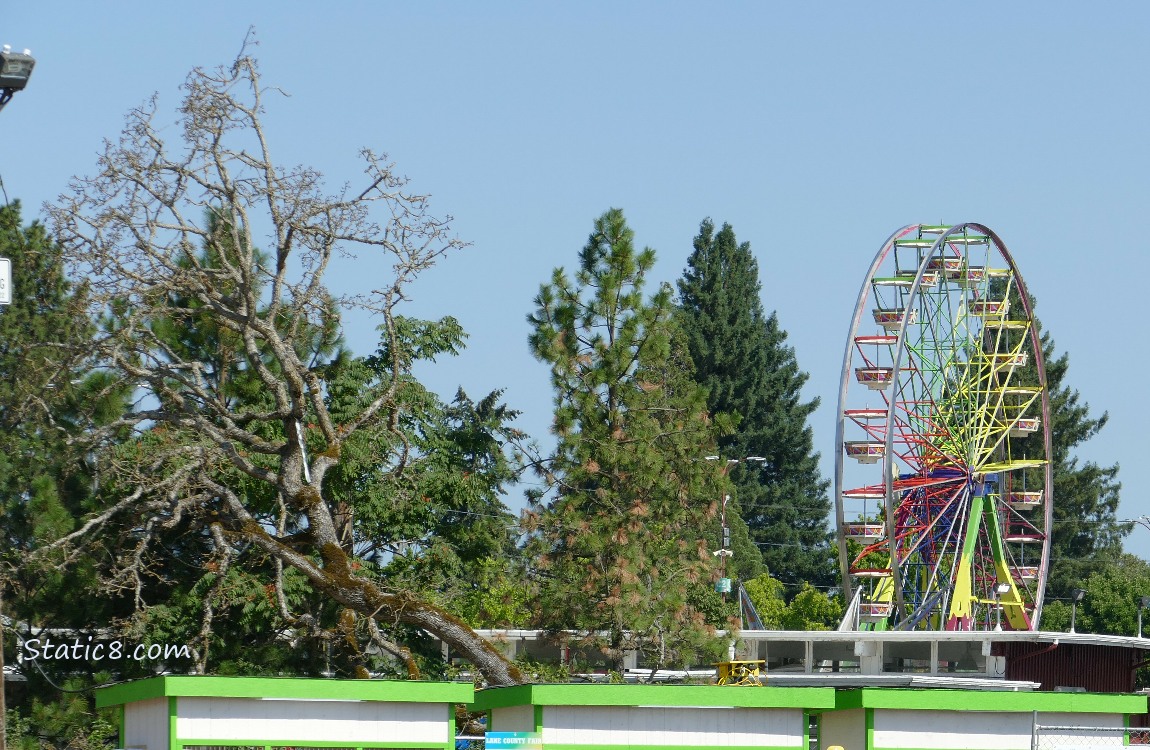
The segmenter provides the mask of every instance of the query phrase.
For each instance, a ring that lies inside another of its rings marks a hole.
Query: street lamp
[[[1138,619],[1138,637],[1143,638],[1143,628],[1142,624],[1143,610],[1150,608],[1150,596],[1142,596],[1139,598]],[[1136,518],[1121,519],[1120,523],[1137,524],[1150,531],[1150,515],[1143,515]]]
[[[1086,593],[1084,589],[1078,588],[1071,591],[1072,611],[1070,633],[1075,633],[1076,613],[1077,606],[1080,601],[1082,601]]]
[[[0,110],[6,105],[16,91],[23,90],[26,86],[35,64],[35,60],[27,48],[21,52],[13,52],[10,45],[4,45],[0,50]]]
[[[1009,583],[1000,583],[996,584],[994,591],[995,592],[996,614],[996,631],[1002,631],[1001,621],[1002,617],[1002,612],[1001,597],[1010,592],[1011,587]]]
[[[730,585],[726,575],[726,559],[734,555],[730,547],[730,532],[726,518],[726,510],[730,495],[724,494],[721,505],[721,548],[712,554],[720,558],[720,592],[725,602],[727,591],[723,584]],[[761,463],[766,461],[766,457],[756,456],[749,456],[739,459],[727,459],[721,471],[721,476],[726,477],[732,467],[746,461]],[[707,461],[721,461],[720,455],[710,455],[703,458]]]
[[[1142,526],[1148,530],[1150,530],[1150,515],[1143,515],[1136,518],[1123,519],[1118,523],[1128,524],[1137,524]]]

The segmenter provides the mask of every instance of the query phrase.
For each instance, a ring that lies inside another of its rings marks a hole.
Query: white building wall
[[[534,705],[519,705],[493,709],[491,723],[488,731],[507,732],[535,732],[534,715]]]
[[[125,716],[125,737],[121,739],[122,747],[134,750],[166,750],[170,747],[168,739],[169,725],[168,698],[162,697],[127,704],[124,706]]]
[[[823,712],[819,718],[819,749],[824,750],[833,746],[839,746],[845,748],[857,748],[861,750],[866,747],[865,715],[863,708]]]
[[[1032,715],[1028,713],[1002,712],[916,710],[873,709],[873,749],[919,748],[926,750],[1031,750]]]
[[[930,750],[1030,750],[1034,718],[1031,712],[995,712],[874,709],[874,750],[895,750],[903,747]],[[1098,713],[1039,713],[1038,720],[1039,725],[1118,728],[1124,726],[1124,717],[1118,714]],[[1086,733],[1062,732],[1044,732],[1046,747],[1073,747],[1080,743]],[[1091,739],[1091,747],[1121,747],[1124,743],[1121,733]],[[845,743],[837,743],[847,747],[853,747]]]
[[[398,703],[371,701],[307,700],[278,700],[239,698],[180,697],[178,701],[177,734],[181,740],[241,740],[289,743],[311,741],[358,743],[368,742],[422,743],[441,746],[449,741],[448,707],[441,703]]]
[[[584,745],[726,747],[803,747],[805,724],[802,709],[580,706],[546,706],[544,710],[542,736],[543,744]]]

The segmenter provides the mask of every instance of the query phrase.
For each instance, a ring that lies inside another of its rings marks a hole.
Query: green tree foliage
[[[1074,452],[1099,433],[1108,421],[1108,414],[1091,415],[1089,405],[1070,384],[1068,376],[1070,362],[1068,353],[1058,354],[1053,338],[1035,318],[1044,360],[1050,406],[1050,427],[1052,435],[1053,507],[1053,528],[1050,565],[1046,589],[1046,599],[1066,599],[1074,588],[1081,588],[1091,574],[1116,560],[1122,551],[1122,541],[1131,527],[1118,521],[1117,516],[1121,483],[1117,480],[1119,465],[1101,466],[1094,462],[1081,463]],[[1029,456],[1043,455],[1042,430],[1016,442],[1016,455]],[[1029,363],[1018,382],[1038,382],[1033,363]],[[1042,484],[1042,471],[1032,471],[1026,476],[1032,488]],[[1012,294],[1010,316],[1021,316],[1022,304]],[[1037,301],[1032,295],[1030,301],[1032,311]],[[1044,606],[1043,627],[1047,615]]]
[[[1121,553],[1123,539],[1131,528],[1118,522],[1117,515],[1121,485],[1117,478],[1119,465],[1101,466],[1091,461],[1081,463],[1074,454],[1075,450],[1100,432],[1108,420],[1108,414],[1091,417],[1089,406],[1068,383],[1069,356],[1066,352],[1055,358],[1055,345],[1049,333],[1043,332],[1042,341],[1049,392],[1051,396],[1051,428],[1053,436],[1054,485],[1053,532],[1047,594],[1056,597],[1064,597],[1104,561],[1113,560]]]
[[[744,587],[766,630],[782,630],[787,608],[785,585],[768,573],[764,573],[744,582]]]
[[[516,519],[503,503],[504,488],[519,476],[521,468],[516,452],[509,449],[526,438],[509,424],[518,414],[501,402],[498,390],[475,402],[462,389],[448,405],[412,378],[405,382],[401,397],[406,407],[400,439],[381,430],[368,429],[345,447],[344,459],[328,481],[332,498],[352,512],[355,534],[354,554],[361,559],[378,561],[378,574],[391,583],[418,592],[475,627],[526,626],[530,615],[522,582],[525,576],[516,543]],[[386,348],[374,356],[331,368],[333,412],[353,412],[364,389],[384,376],[388,359]],[[435,323],[402,319],[399,327],[411,330],[410,349],[427,358],[462,347],[463,332],[452,318]],[[379,462],[379,445],[388,444],[392,454],[411,463],[410,469],[397,472],[395,464]]]
[[[503,486],[518,476],[519,466],[503,447],[524,437],[506,423],[516,418],[495,392],[475,403],[462,391],[447,405],[407,373],[416,361],[461,351],[466,334],[455,320],[425,321],[395,316],[393,334],[374,356],[354,357],[342,347],[338,334],[338,316],[329,300],[319,327],[301,332],[298,354],[313,363],[327,385],[325,402],[335,421],[353,421],[369,404],[396,364],[405,373],[396,394],[395,426],[383,421],[363,428],[343,444],[339,463],[328,472],[324,493],[334,507],[339,543],[361,574],[423,597],[477,627],[501,625],[500,616],[526,625],[522,588],[510,590],[507,581],[519,573],[511,527],[514,520],[502,501]],[[196,670],[225,674],[332,674],[361,677],[368,671],[393,671],[395,665],[368,655],[369,641],[424,670],[438,671],[439,647],[417,631],[394,625],[375,625],[322,596],[296,571],[286,569],[257,545],[230,545],[221,529],[192,523],[155,529],[165,547],[180,550],[178,566],[159,558],[139,574],[145,581],[132,627],[135,635],[194,645]],[[234,413],[275,408],[253,369],[239,356],[244,343],[195,298],[173,294],[167,303],[173,315],[157,315],[150,326],[154,336],[184,361],[199,362],[211,400]],[[179,260],[184,269],[219,270],[236,252],[228,222],[209,210],[205,222],[211,237],[197,258]],[[284,513],[267,487],[236,474],[228,480],[245,486],[248,505],[289,538],[301,538],[307,531]],[[122,452],[145,456],[172,439],[168,427],[147,432]],[[299,428],[309,450],[324,451],[312,424]],[[260,365],[274,371],[281,367],[274,357],[260,357]],[[252,252],[255,263],[264,267],[263,254]]]
[[[819,400],[804,402],[800,392],[808,376],[802,372],[775,314],[767,316],[763,311],[757,263],[748,243],[738,243],[732,228],[725,223],[716,235],[711,220],[703,221],[679,286],[679,322],[686,335],[698,381],[707,389],[710,412],[733,414],[738,420],[735,432],[719,438],[719,450],[723,458],[766,457],[764,464],[744,463],[731,472],[737,505],[768,568],[792,588],[805,581],[827,586],[836,580],[826,523],[830,507],[826,482],[820,476],[809,419]]]
[[[1137,634],[1137,620],[1141,596],[1150,596],[1150,563],[1134,555],[1123,553],[1094,571],[1083,581],[1081,587],[1086,592],[1077,607],[1075,626],[1076,632],[1133,636]],[[1059,631],[1070,630],[1071,604],[1068,599],[1059,599],[1051,602],[1044,608],[1042,626],[1044,630]],[[1143,633],[1150,633],[1150,610],[1143,613]]]
[[[614,208],[596,220],[573,279],[560,267],[535,299],[530,345],[535,355],[549,366],[555,395],[554,432],[558,445],[545,471],[555,496],[533,502],[534,551],[539,554],[542,615],[547,626],[608,634],[602,642],[618,670],[627,649],[642,649],[655,664],[689,664],[711,641],[711,630],[693,603],[694,593],[712,584],[717,568],[702,530],[715,518],[717,499],[723,490],[721,467],[699,459],[712,449],[724,419],[709,417],[701,389],[691,378],[690,358],[672,320],[671,291],[665,286],[644,299],[644,286],[656,256],[650,248],[637,251],[622,212]]]
[[[46,700],[38,696],[31,699],[28,706],[8,715],[7,747],[13,750],[41,750],[58,747],[70,750],[111,750],[118,733],[115,709],[94,710],[91,698],[93,680],[74,677],[60,682],[63,691],[58,699]],[[107,683],[109,674],[100,675],[95,684]]]
[[[0,310],[0,523],[4,543],[0,547],[0,592],[3,602],[5,662],[25,678],[19,699],[10,703],[11,747],[35,741],[27,736],[80,747],[100,730],[91,723],[92,707],[87,695],[60,693],[55,686],[69,680],[73,689],[93,684],[93,665],[73,662],[20,663],[15,659],[17,644],[46,630],[73,632],[83,640],[123,611],[117,600],[98,590],[96,568],[92,560],[80,559],[67,574],[58,568],[60,554],[34,561],[29,556],[76,528],[79,518],[101,507],[99,445],[84,440],[89,431],[108,422],[124,404],[128,392],[77,352],[96,329],[85,308],[86,290],[69,283],[64,274],[62,251],[40,223],[23,224],[19,202],[0,207],[0,255],[12,262],[12,303]],[[31,736],[23,732],[22,725],[36,728]]]
[[[340,463],[329,471],[324,492],[336,509],[339,543],[364,574],[419,594],[475,626],[493,626],[502,615],[526,625],[522,588],[510,589],[506,579],[520,578],[511,528],[513,518],[501,501],[502,485],[513,480],[520,468],[502,446],[523,437],[505,424],[516,416],[493,393],[476,403],[461,390],[452,404],[446,404],[407,374],[397,395],[395,429],[383,423],[360,430],[342,446]],[[221,530],[194,522],[149,528],[162,547],[180,551],[178,564],[159,555],[138,571],[137,609],[129,625],[132,635],[194,646],[194,669],[223,674],[358,674],[395,668],[368,655],[365,643],[374,639],[394,647],[402,659],[414,658],[422,669],[438,670],[439,647],[410,629],[374,626],[316,593],[306,580],[255,545],[230,545]],[[418,360],[459,352],[466,334],[454,319],[423,321],[395,316],[394,335],[371,357],[354,357],[341,346],[334,306],[329,299],[319,327],[301,332],[297,354],[315,364],[327,385],[325,402],[337,422],[352,421],[370,402],[370,395],[387,377],[396,356],[405,372]],[[154,316],[150,326],[153,336],[182,361],[197,362],[209,400],[232,412],[273,409],[274,402],[241,356],[245,342],[216,319],[209,308],[186,294],[169,294],[167,313]],[[198,256],[177,260],[182,271],[222,272],[238,253],[230,223],[213,209],[204,216],[209,237]],[[285,536],[298,538],[305,531],[282,513],[268,487],[235,474],[228,480],[245,486],[247,503],[271,523],[273,517]],[[137,463],[172,440],[171,429],[164,426],[146,432],[119,452]],[[310,424],[299,428],[310,450],[323,451]],[[404,471],[397,473],[395,463],[380,460],[387,453],[406,454]],[[281,367],[274,357],[260,357],[260,365],[274,371]],[[414,655],[394,644],[398,639],[419,645]],[[266,256],[252,251],[253,262],[266,269]]]
[[[830,596],[808,584],[803,584],[798,594],[793,596],[788,604],[785,595],[785,584],[766,573],[745,582],[744,586],[767,630],[828,630],[837,627],[842,618],[843,606],[839,598]]]
[[[808,583],[804,583],[800,591],[790,602],[783,620],[783,630],[827,630],[837,627],[842,618],[844,608],[840,600],[829,596],[824,592],[815,588]]]
[[[60,247],[50,240],[41,224],[22,227],[18,202],[0,208],[0,255],[11,260],[14,280],[13,302],[0,313],[0,475],[0,506],[6,543],[3,550],[8,565],[21,564],[23,555],[40,543],[49,542],[74,529],[76,517],[95,508],[97,501],[93,492],[93,461],[85,446],[73,445],[74,440],[124,403],[122,390],[118,399],[98,398],[109,385],[109,377],[93,372],[90,362],[75,356],[76,349],[90,338],[95,328],[86,314],[84,290],[77,290],[65,279]],[[17,596],[32,596],[54,583],[16,575]]]
[[[1140,604],[1143,597],[1150,597],[1150,563],[1135,555],[1121,553],[1097,566],[1080,586],[1085,592],[1074,616],[1074,628],[1075,632],[1133,636],[1138,634]],[[1071,625],[1072,605],[1066,598],[1047,602],[1043,609],[1042,628],[1049,631],[1068,631]],[[1150,686],[1150,669],[1142,665],[1136,672],[1136,685],[1140,690]],[[1150,634],[1150,609],[1142,609],[1142,635]]]
[[[181,592],[203,594],[197,619],[201,664],[224,620],[265,631],[277,622],[288,641],[301,634],[326,645],[357,675],[367,669],[367,643],[398,656],[412,675],[420,665],[401,641],[426,632],[448,643],[495,685],[520,681],[515,667],[424,588],[435,583],[399,565],[401,554],[378,548],[374,532],[391,519],[411,522],[399,531],[421,553],[481,567],[481,544],[468,528],[476,506],[502,479],[488,467],[505,459],[483,451],[504,448],[506,410],[493,401],[438,403],[412,379],[413,363],[450,352],[463,337],[454,321],[416,321],[400,315],[408,285],[461,243],[381,155],[364,150],[365,185],[331,192],[313,168],[280,168],[263,120],[265,88],[254,60],[242,54],[230,67],[193,71],[185,84],[178,129],[158,128],[154,101],[130,113],[122,138],[108,142],[95,176],[76,180],[51,210],[55,230],[89,283],[90,311],[110,318],[88,349],[141,397],[119,420],[140,436],[113,454],[114,504],[51,547],[68,553],[106,546],[116,551],[110,575],[133,591],[137,611],[147,610],[148,581],[163,581],[170,565],[190,564],[199,570],[182,576]],[[381,345],[375,358],[356,359],[339,346],[342,311],[354,307],[372,312],[380,323]],[[377,262],[368,292],[338,296],[327,287],[324,276],[332,265],[360,253]],[[186,629],[186,613],[177,608],[167,621]],[[448,526],[454,535],[449,545],[428,545],[424,540],[446,538]],[[256,230],[268,238],[263,251],[251,239]]]

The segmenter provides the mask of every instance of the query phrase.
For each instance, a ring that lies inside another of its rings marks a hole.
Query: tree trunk
[[[479,636],[465,623],[439,607],[412,597],[385,594],[372,582],[349,577],[347,584],[341,585],[329,577],[326,584],[320,584],[332,598],[368,617],[372,617],[381,622],[402,622],[419,628],[438,638],[474,665],[491,687],[521,684],[525,680],[520,671],[493,645]]]
[[[384,624],[400,622],[418,627],[436,637],[473,664],[491,686],[508,686],[524,683],[523,675],[498,649],[475,633],[466,623],[440,608],[409,594],[386,593],[374,582],[356,575],[341,547],[332,541],[316,544],[322,550],[323,568],[273,538],[257,524],[243,524],[243,537],[303,573],[318,591],[363,616]],[[321,515],[312,515],[313,529],[326,539],[329,535],[330,526]]]

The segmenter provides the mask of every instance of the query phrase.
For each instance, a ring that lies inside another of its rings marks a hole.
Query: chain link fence
[[[1150,745],[1150,728],[1140,727],[1104,727],[1043,725],[1035,724],[1032,737],[1031,750],[1092,750],[1096,748],[1119,748],[1129,745]]]

